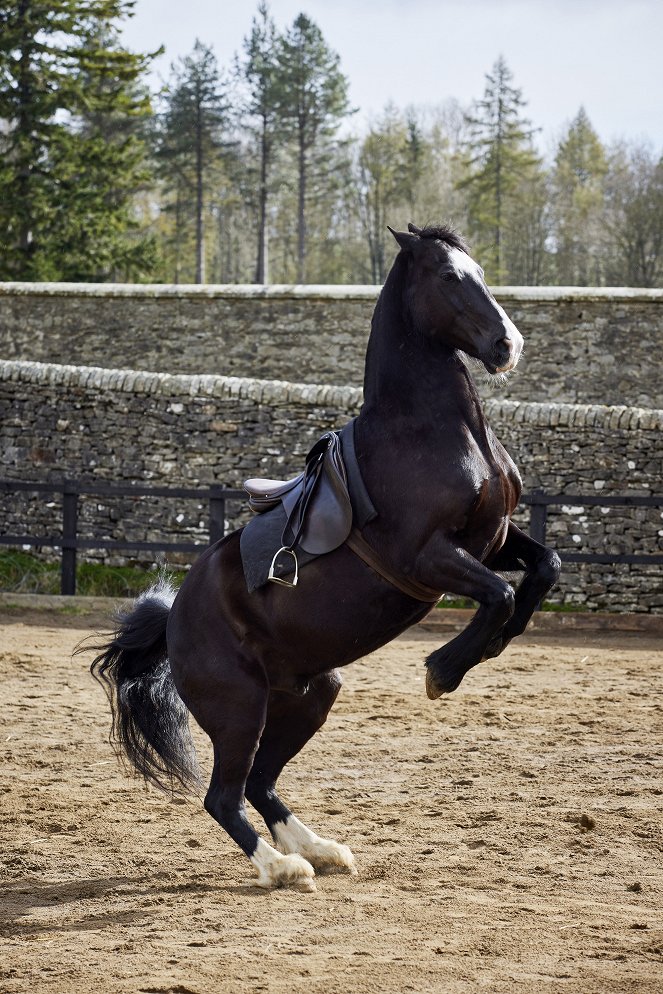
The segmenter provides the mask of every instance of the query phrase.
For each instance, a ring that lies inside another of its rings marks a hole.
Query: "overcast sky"
[[[319,25],[327,42],[340,54],[342,69],[350,80],[352,105],[361,109],[356,119],[358,129],[391,100],[398,105],[435,105],[452,96],[464,104],[482,96],[486,75],[499,55],[503,54],[527,103],[526,112],[534,125],[543,129],[539,141],[545,152],[583,104],[601,139],[607,142],[617,138],[649,139],[659,153],[663,148],[663,0],[271,0],[270,9],[279,29],[288,26],[302,10]],[[137,0],[135,16],[125,25],[125,41],[132,50],[153,50],[163,44],[167,50],[156,66],[158,76],[166,79],[171,62],[192,50],[196,37],[213,48],[221,65],[229,65],[249,30],[258,2],[215,0]]]

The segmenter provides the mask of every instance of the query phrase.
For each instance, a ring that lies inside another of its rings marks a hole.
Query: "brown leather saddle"
[[[244,483],[251,509],[261,514],[282,504],[287,519],[281,537],[281,546],[273,556],[268,576],[268,580],[288,586],[297,586],[299,574],[298,548],[315,557],[330,552],[343,544],[349,536],[353,522],[353,512],[340,439],[336,432],[328,432],[319,439],[307,454],[304,471],[292,480],[250,479]],[[288,558],[292,579],[279,574]]]

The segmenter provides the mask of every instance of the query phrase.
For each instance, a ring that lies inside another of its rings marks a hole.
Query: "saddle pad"
[[[274,555],[282,544],[282,537],[287,518],[284,506],[280,502],[274,509],[255,516],[243,529],[240,536],[240,550],[247,589],[252,592],[267,583],[269,570]],[[346,471],[353,518],[353,526],[360,529],[377,515],[363,481],[357,459],[354,444],[354,419],[338,432]],[[294,572],[292,557],[285,555],[275,565],[276,576],[291,578]],[[298,546],[296,550],[300,571],[308,563],[318,558],[318,554],[308,552]]]

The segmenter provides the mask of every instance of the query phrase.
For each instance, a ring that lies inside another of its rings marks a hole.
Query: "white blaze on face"
[[[482,279],[482,271],[478,264],[466,253],[457,248],[453,247],[447,250],[449,262],[458,276],[462,279],[465,276],[471,276],[477,279]]]
[[[501,306],[495,300],[485,284],[483,270],[468,254],[456,248],[451,248],[448,252],[448,259],[456,274],[461,280],[469,278],[483,285],[492,305],[496,309],[497,314],[503,325],[503,337],[509,348],[509,358],[503,365],[496,368],[497,372],[504,373],[513,369],[518,363],[524,343],[521,334]]]

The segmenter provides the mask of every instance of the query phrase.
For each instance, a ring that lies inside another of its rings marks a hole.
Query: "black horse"
[[[208,549],[191,569],[177,595],[163,583],[146,592],[119,621],[118,629],[92,664],[92,672],[106,684],[113,711],[113,736],[140,774],[157,785],[197,783],[197,767],[188,727],[188,711],[213,741],[214,765],[204,807],[246,853],[258,872],[257,885],[314,889],[314,869],[356,871],[349,847],[318,837],[293,815],[275,791],[281,770],[322,726],[342,685],[337,669],[375,650],[421,619],[432,604],[401,589],[410,580],[424,587],[473,599],[480,605],[468,628],[427,658],[426,690],[430,699],[455,690],[469,669],[500,652],[524,630],[537,604],[558,579],[559,557],[521,532],[510,520],[522,488],[515,465],[486,422],[476,390],[461,353],[477,358],[492,375],[512,370],[523,346],[520,334],[488,290],[482,272],[460,237],[446,227],[420,229],[410,224],[408,232],[393,232],[400,249],[375,308],[366,360],[363,404],[353,428],[357,460],[377,515],[363,530],[362,538],[384,569],[373,569],[346,544],[310,563],[296,591],[269,582],[249,594],[240,557],[240,532],[232,533]],[[246,816],[245,798],[265,820],[277,849],[260,838]],[[516,591],[498,573],[522,570],[524,576]]]

